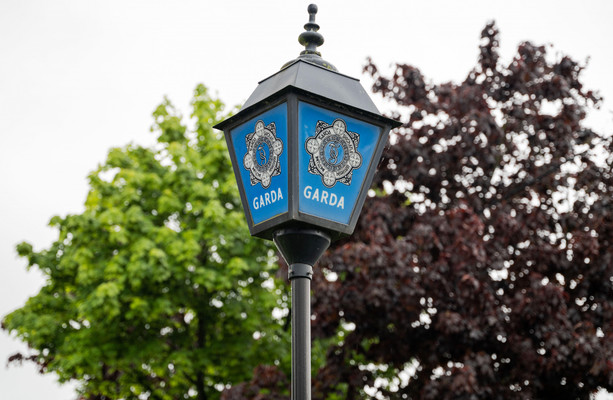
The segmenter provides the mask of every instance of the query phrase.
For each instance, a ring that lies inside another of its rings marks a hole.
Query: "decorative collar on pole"
[[[310,4],[307,9],[309,16],[309,22],[304,25],[305,32],[300,34],[298,40],[301,45],[305,46],[305,50],[302,51],[297,59],[291,61],[283,65],[282,69],[284,69],[293,63],[297,60],[303,60],[323,67],[330,70],[337,72],[336,67],[321,57],[321,53],[316,48],[324,44],[324,38],[322,34],[318,32],[320,26],[314,21],[318,10],[317,5],[313,4]]]

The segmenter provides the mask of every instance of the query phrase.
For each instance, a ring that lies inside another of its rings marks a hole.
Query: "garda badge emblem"
[[[279,158],[283,151],[283,140],[276,138],[276,127],[274,122],[266,126],[261,119],[256,122],[254,132],[247,134],[245,139],[247,147],[247,152],[243,159],[243,166],[250,171],[250,182],[253,187],[259,182],[265,190],[271,185],[271,178],[281,174]]]
[[[309,137],[305,143],[306,150],[311,156],[308,168],[309,173],[321,176],[323,184],[329,188],[333,187],[338,181],[346,185],[351,185],[352,174],[353,170],[359,168],[362,163],[362,155],[356,150],[360,139],[357,133],[348,131],[344,120],[338,118],[330,125],[322,121],[317,121],[315,136]]]

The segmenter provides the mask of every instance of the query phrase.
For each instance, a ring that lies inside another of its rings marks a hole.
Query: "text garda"
[[[324,190],[320,192],[318,188],[314,189],[310,186],[306,186],[304,189],[303,194],[305,198],[325,204],[329,206],[332,206],[337,208],[344,209],[344,196],[338,196],[334,193],[330,193]]]
[[[279,188],[276,190],[270,191],[263,194],[264,195],[257,196],[253,198],[253,209],[257,210],[262,207],[269,205],[283,199],[281,188]]]

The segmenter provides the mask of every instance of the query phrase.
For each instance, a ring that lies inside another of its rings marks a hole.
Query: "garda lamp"
[[[214,127],[224,131],[251,235],[270,240],[279,229],[306,226],[319,229],[336,239],[353,232],[390,130],[401,123],[382,116],[358,80],[339,73],[334,66],[322,59],[316,47],[324,43],[323,36],[317,32],[319,26],[314,22],[317,6],[309,5],[310,20],[298,41],[307,47],[298,58],[285,64],[280,71],[261,81],[238,113]]]
[[[400,125],[397,121],[382,116],[358,80],[338,72],[333,65],[322,59],[316,48],[325,42],[315,21],[317,6],[313,4],[308,6],[309,20],[298,40],[305,48],[296,59],[285,64],[280,71],[261,81],[238,113],[214,127],[224,131],[251,236],[274,241],[290,268],[289,275],[292,282],[292,399],[310,399],[310,282],[313,266],[332,241],[352,234],[391,129]]]

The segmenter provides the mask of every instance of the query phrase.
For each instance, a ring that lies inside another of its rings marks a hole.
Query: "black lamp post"
[[[240,112],[214,127],[224,131],[251,235],[273,241],[288,264],[292,293],[292,399],[311,400],[310,365],[310,283],[314,265],[332,241],[352,233],[354,229],[390,130],[401,123],[382,116],[357,79],[339,73],[333,65],[323,60],[316,48],[325,42],[315,21],[317,6],[312,4],[308,6],[309,20],[298,40],[305,48],[298,58],[285,64],[280,71],[261,81]]]

